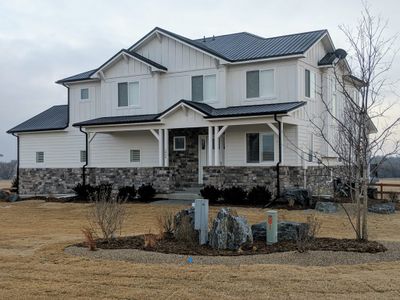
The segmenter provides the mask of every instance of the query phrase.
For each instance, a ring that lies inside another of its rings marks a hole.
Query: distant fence
[[[400,193],[400,183],[372,183],[368,185],[371,187],[377,187],[377,192],[379,195],[380,196],[379,199],[384,200],[384,195],[387,195],[394,192],[399,193]],[[398,189],[397,191],[392,189],[388,190],[385,190],[385,187],[397,187]]]

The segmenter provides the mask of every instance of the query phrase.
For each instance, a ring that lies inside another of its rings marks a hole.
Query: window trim
[[[218,82],[217,73],[211,73],[209,74],[204,74],[194,75],[190,76],[190,93],[191,101],[201,103],[216,103],[218,98]],[[213,99],[209,99],[205,100],[204,98],[205,92],[205,86],[204,84],[206,75],[207,76],[214,76],[215,78],[215,98]],[[202,81],[203,95],[203,100],[199,101],[200,100],[193,100],[193,87],[192,78],[195,77],[201,77],[199,76],[203,77]]]
[[[136,108],[141,108],[141,103],[140,99],[141,93],[141,87],[140,80],[136,80],[132,81],[120,81],[116,83],[117,101],[117,109]],[[129,84],[131,84],[132,83],[138,83],[138,102],[140,102],[136,105],[129,105]],[[119,89],[118,87],[120,83],[126,83],[127,85],[127,97],[128,97],[127,101],[128,105],[124,106],[120,106],[119,103]]]
[[[88,88],[80,88],[80,100],[83,101],[89,101],[90,99],[90,89]],[[83,90],[87,90],[87,98],[82,98],[82,92]]]
[[[309,68],[304,68],[304,98],[312,100],[316,99],[316,93],[317,89],[316,85],[317,83],[317,76],[316,72],[315,72]],[[310,85],[309,90],[310,88],[310,96],[307,96],[306,93],[306,71],[309,71],[310,77],[309,83]],[[312,77],[314,77],[314,89],[312,89]],[[314,91],[314,93],[311,92]]]
[[[137,148],[135,148],[131,149],[133,148],[129,149],[129,162],[132,164],[137,164],[141,163],[142,159],[141,153],[141,149]],[[139,151],[139,160],[137,161],[133,161],[132,158],[132,151]]]
[[[36,151],[36,160],[35,160],[37,164],[41,164],[45,162],[45,155],[44,151]],[[40,153],[42,153],[42,159],[40,162],[39,157]]]
[[[271,166],[276,164],[277,160],[277,148],[276,150],[277,137],[275,133],[271,131],[259,131],[255,130],[253,131],[246,131],[244,134],[244,164],[247,165],[256,165]],[[247,135],[249,134],[258,134],[259,136],[259,162],[247,162]],[[264,135],[268,135],[273,136],[274,155],[274,159],[270,161],[268,161],[262,160],[262,138],[260,138]]]
[[[174,136],[173,139],[173,150],[176,151],[186,151],[186,136]],[[183,138],[184,147],[182,148],[176,148],[176,140],[179,138]]]
[[[276,69],[277,68],[273,67],[272,68],[260,69],[249,69],[245,71],[244,90],[244,97],[245,101],[250,101],[269,100],[276,99],[277,97],[276,89],[277,91],[276,84]],[[268,96],[261,96],[260,93],[261,82],[260,81],[260,73],[259,76],[259,95],[258,97],[254,97],[248,98],[247,95],[247,74],[248,72],[252,72],[254,71],[258,71],[259,73],[263,71],[273,71],[273,88],[274,90],[272,95]]]

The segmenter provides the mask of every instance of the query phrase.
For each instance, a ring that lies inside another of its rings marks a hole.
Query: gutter
[[[12,133],[13,136],[17,138],[17,165],[16,176],[17,186],[16,191],[18,195],[19,193],[19,177],[20,159],[20,141],[19,136],[14,133]]]
[[[82,185],[85,186],[86,184],[86,168],[88,165],[88,134],[87,132],[82,130],[82,127],[79,127],[80,132],[84,134],[85,136],[85,153],[86,151],[85,163],[82,167]]]
[[[281,120],[280,122],[277,118],[277,114],[274,114],[274,119],[278,124],[278,130],[279,148],[279,157],[278,161],[276,165],[277,179],[277,183],[276,185],[277,189],[277,193],[276,198],[277,200],[280,196],[280,165],[282,161],[282,144],[281,133],[282,135],[281,128]]]

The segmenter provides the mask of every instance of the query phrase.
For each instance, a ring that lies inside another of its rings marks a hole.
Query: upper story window
[[[80,99],[83,100],[88,100],[89,98],[89,90],[88,88],[84,88],[80,90]]]
[[[307,69],[305,69],[305,97],[313,99],[315,98],[316,90],[316,74],[313,72]]]
[[[196,101],[200,102],[207,101],[212,101],[216,100],[216,76],[215,74],[213,75],[209,75],[193,76],[192,79],[192,101]]]
[[[246,136],[246,159],[247,163],[251,163],[268,162],[274,161],[275,154],[274,153],[274,137],[273,133],[247,133]]]
[[[248,71],[246,74],[246,98],[273,97],[275,94],[274,71],[273,68],[269,70],[264,70]]]
[[[139,82],[137,81],[135,82],[124,82],[118,83],[118,106],[120,107],[135,106],[139,106],[140,102],[139,101]]]

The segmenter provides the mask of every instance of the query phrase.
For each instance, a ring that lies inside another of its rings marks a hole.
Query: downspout
[[[276,165],[276,169],[277,183],[276,185],[277,189],[277,193],[276,198],[277,200],[280,196],[280,165],[282,161],[282,144],[281,133],[282,135],[281,128],[281,120],[280,122],[277,118],[277,114],[274,114],[274,119],[278,124],[278,134],[279,148],[279,152],[278,150],[279,156],[278,161]]]
[[[88,133],[82,130],[82,128],[80,125],[79,129],[81,133],[85,134],[85,151],[86,155],[85,159],[85,163],[82,167],[82,185],[86,186],[86,168],[88,164]]]
[[[20,175],[19,177],[20,160],[20,141],[19,136],[13,133],[12,134],[13,136],[17,138],[17,162],[16,179],[17,184],[16,191],[18,195],[19,193],[19,183],[20,185],[19,179]]]

